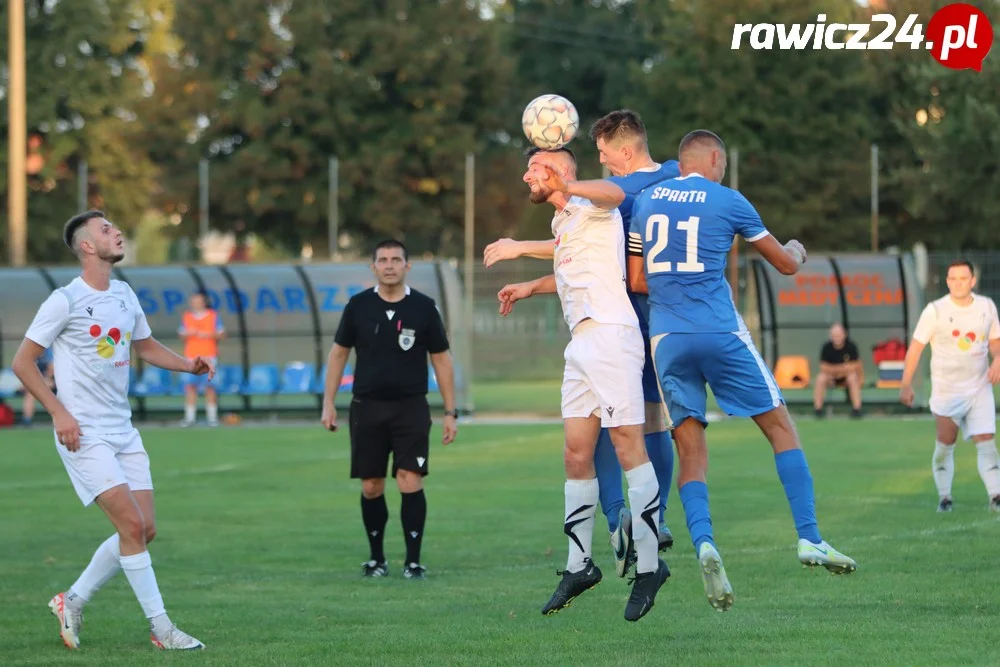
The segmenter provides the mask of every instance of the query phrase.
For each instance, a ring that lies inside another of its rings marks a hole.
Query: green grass
[[[361,580],[358,566],[367,556],[356,483],[348,479],[348,436],[310,428],[254,428],[180,431],[150,428],[144,431],[156,482],[159,537],[150,549],[168,611],[181,627],[208,643],[209,651],[196,655],[157,654],[148,641],[148,629],[124,577],[115,578],[87,607],[81,651],[64,649],[45,603],[72,582],[111,529],[97,508],[80,507],[45,429],[0,431],[4,462],[0,470],[0,661],[5,665],[91,665],[184,664],[227,665],[605,665],[957,665],[1000,665],[994,630],[1000,606],[996,559],[1000,522],[988,513],[972,447],[964,444],[956,455],[955,512],[939,516],[929,468],[933,436],[930,421],[803,422],[800,426],[815,479],[820,523],[825,539],[859,560],[860,570],[847,578],[801,568],[794,555],[795,534],[769,450],[754,426],[739,420],[710,426],[712,508],[716,537],[737,596],[734,610],[721,615],[708,606],[674,488],[667,516],[679,542],[666,556],[673,573],[650,614],[636,625],[621,618],[629,588],[616,578],[600,517],[594,557],[605,573],[604,583],[553,618],[539,614],[565,564],[560,427],[462,425],[458,441],[446,449],[434,444],[428,486],[429,515],[424,557],[430,576],[424,583],[402,580],[398,492],[390,489],[387,549],[393,574],[386,581]]]

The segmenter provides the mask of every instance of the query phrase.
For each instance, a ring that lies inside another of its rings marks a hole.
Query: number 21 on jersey
[[[654,242],[646,257],[646,265],[647,275],[674,271],[690,273],[696,273],[705,271],[705,265],[698,261],[698,234],[700,219],[696,216],[692,216],[686,220],[676,222],[676,228],[678,232],[686,232],[685,261],[677,263],[675,269],[670,261],[661,261],[656,258],[668,247],[670,227],[670,220],[668,216],[661,214],[653,214],[647,219],[645,233],[645,242]]]

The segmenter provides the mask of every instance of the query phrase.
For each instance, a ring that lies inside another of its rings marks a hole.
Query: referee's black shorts
[[[432,422],[428,403],[425,395],[419,395],[391,401],[354,397],[351,404],[349,419],[351,450],[351,478],[369,479],[374,478],[385,478],[390,452],[393,456],[392,477],[401,469],[418,473],[424,476],[428,475],[429,436]]]

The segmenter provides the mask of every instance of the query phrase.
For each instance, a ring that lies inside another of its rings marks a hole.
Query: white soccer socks
[[[571,572],[580,572],[586,565],[585,561],[591,559],[593,530],[595,523],[594,519],[599,497],[599,485],[596,477],[588,480],[567,480],[565,484],[565,512],[564,531],[568,538],[569,549],[566,571]]]
[[[66,596],[66,604],[77,609],[82,609],[83,605],[92,598],[94,594],[121,570],[119,543],[119,535],[115,533],[98,547],[93,556],[91,561],[75,583],[71,586]]]
[[[939,498],[943,499],[951,497],[953,477],[954,477],[954,445],[945,445],[940,442],[936,442],[932,463],[933,477],[938,490]]]
[[[152,566],[148,550],[138,554],[122,557],[120,562],[123,569],[147,619],[151,621],[154,632],[159,635],[166,633],[172,625],[166,614],[163,602]]]
[[[991,499],[1000,494],[1000,461],[998,461],[998,451],[994,440],[976,443],[978,470],[981,478]]]
[[[637,574],[653,572],[658,569],[658,529],[657,525],[660,500],[660,492],[654,468],[651,462],[646,462],[638,467],[625,471],[628,487],[629,504],[632,512],[632,535],[637,558],[636,569]]]

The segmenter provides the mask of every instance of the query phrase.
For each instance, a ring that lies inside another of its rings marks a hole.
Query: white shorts
[[[950,396],[938,396],[933,393],[929,402],[929,406],[932,413],[939,416],[951,418],[960,428],[964,439],[969,441],[973,436],[996,434],[996,421],[995,402],[992,385],[986,383],[975,395],[958,397]]]
[[[611,428],[619,426],[645,424],[645,403],[642,384],[642,376],[645,356],[643,339],[639,329],[618,324],[602,324],[589,319],[577,326],[564,354],[565,362],[561,408],[563,418],[587,418],[593,415],[600,415],[602,428]]]
[[[56,439],[56,447],[77,493],[84,506],[89,506],[102,493],[116,486],[127,484],[132,491],[153,490],[149,459],[138,430],[134,429],[129,432],[117,434],[87,435],[81,437],[79,450],[71,452]]]

